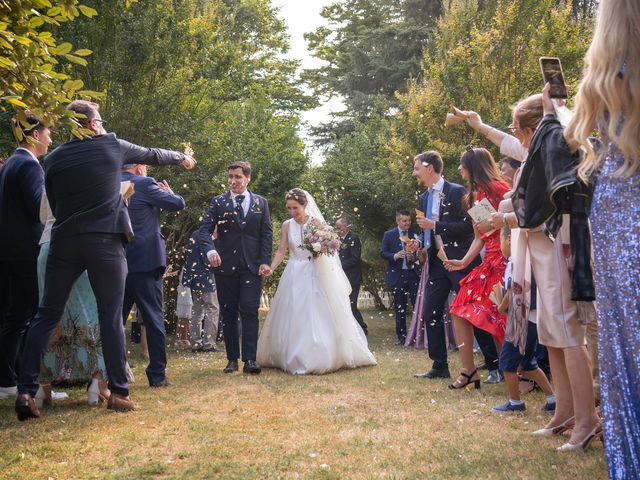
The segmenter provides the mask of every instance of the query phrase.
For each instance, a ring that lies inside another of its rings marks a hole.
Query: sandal
[[[477,375],[477,367],[471,374],[467,374],[463,372],[460,372],[460,376],[456,381],[449,385],[448,386],[449,389],[461,389],[472,383],[474,384],[474,389],[480,389],[480,384],[481,382],[479,378],[473,380],[473,377]],[[466,382],[462,383],[463,381],[460,380],[460,377],[463,377],[466,379]]]

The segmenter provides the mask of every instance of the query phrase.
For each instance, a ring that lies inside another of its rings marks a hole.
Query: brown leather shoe
[[[34,398],[27,394],[19,394],[16,399],[15,406],[15,410],[19,421],[23,421],[32,418],[36,418],[40,417],[40,413],[36,405]]]
[[[137,410],[136,404],[131,400],[130,396],[124,396],[116,394],[112,392],[109,398],[107,408],[108,409],[121,412]]]

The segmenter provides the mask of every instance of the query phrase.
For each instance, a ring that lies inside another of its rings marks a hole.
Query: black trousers
[[[464,270],[460,271],[448,272],[444,267],[440,259],[431,257],[429,267],[429,278],[424,293],[425,297],[423,315],[427,335],[429,356],[433,362],[433,368],[438,369],[448,368],[446,336],[443,318],[444,308],[451,290],[458,292],[460,288],[459,281],[478,265],[479,261],[474,262]],[[490,370],[498,369],[498,352],[492,335],[485,331],[474,327],[474,334],[482,352],[485,358],[485,363]]]
[[[127,267],[124,251],[124,237],[120,234],[91,233],[61,238],[52,242],[47,260],[43,298],[37,313],[28,330],[20,358],[20,367],[18,392],[33,395],[37,393],[41,359],[47,347],[51,334],[59,322],[73,285],[82,272],[87,271],[90,283],[96,298],[104,358],[111,391],[120,395],[128,395],[128,385],[125,368],[126,360],[125,336],[122,321],[122,307]]]
[[[146,370],[147,377],[150,384],[156,384],[161,382],[166,378],[165,374],[167,362],[166,349],[166,333],[163,310],[162,299],[163,278],[164,268],[160,268],[153,271],[129,273],[126,278],[122,317],[124,325],[134,303],[137,305],[138,310],[144,321],[149,353],[149,363]]]
[[[0,321],[0,387],[11,387],[17,385],[17,362],[19,347],[22,343],[24,332],[36,313],[38,307],[37,258],[32,261],[6,261],[0,262],[0,270],[2,277],[2,304],[0,308],[4,314]]]
[[[352,313],[358,323],[366,335],[368,333],[368,327],[364,321],[363,317],[357,306],[357,300],[359,295],[360,289],[360,284],[351,285],[352,290],[349,297],[351,306]]]
[[[404,342],[406,338],[406,322],[407,300],[407,295],[410,298],[412,306],[415,306],[416,302],[417,291],[419,286],[419,275],[413,270],[407,269],[403,269],[400,278],[393,289],[395,309],[396,334],[399,341]]]
[[[258,312],[262,287],[262,277],[254,274],[247,268],[239,267],[235,274],[230,276],[216,275],[216,283],[222,318],[225,346],[228,360],[235,361],[241,358],[243,362],[256,359],[256,355],[258,335]],[[238,321],[240,315],[242,334],[242,349],[240,352],[240,335]]]

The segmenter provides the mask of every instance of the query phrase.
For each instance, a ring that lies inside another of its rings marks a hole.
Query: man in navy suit
[[[0,306],[1,311],[6,309],[4,318],[0,322],[0,399],[14,397],[17,393],[16,361],[19,343],[27,325],[36,313],[38,304],[37,263],[39,251],[39,242],[43,229],[39,217],[40,203],[44,187],[44,174],[37,157],[45,155],[51,142],[49,130],[36,115],[27,114],[26,121],[31,127],[24,130],[24,137],[19,146],[7,160],[0,172],[0,272],[3,287],[2,300],[8,304]]]
[[[86,269],[97,303],[104,357],[111,393],[107,407],[114,410],[132,410],[136,408],[129,395],[126,367],[126,352],[122,313],[122,308],[127,270],[124,247],[133,236],[130,219],[121,194],[121,170],[124,164],[181,164],[186,168],[191,168],[196,164],[193,158],[182,153],[162,149],[141,147],[119,139],[105,131],[98,104],[80,100],[71,103],[67,108],[83,116],[78,120],[82,126],[92,132],[91,137],[72,140],[59,146],[47,156],[45,163],[45,185],[49,202],[56,220],[52,228],[50,252],[47,261],[43,295],[38,311],[27,333],[20,361],[20,369],[15,409],[20,421],[40,415],[33,399],[37,390],[41,359],[52,333],[59,321],[74,282]]]
[[[460,280],[481,262],[479,256],[464,270],[448,272],[437,255],[436,234],[442,241],[442,246],[448,258],[462,258],[468,250],[474,238],[473,226],[462,205],[462,200],[467,191],[465,187],[449,182],[442,177],[443,162],[439,153],[435,151],[427,151],[416,156],[414,162],[413,175],[421,185],[428,188],[419,198],[419,206],[424,215],[416,220],[423,232],[419,246],[427,249],[428,255],[429,277],[424,294],[424,312],[423,317],[427,335],[429,356],[433,361],[432,369],[428,372],[414,375],[420,378],[450,378],[450,373],[448,368],[447,351],[443,318],[443,312],[450,290],[458,292]],[[487,361],[497,360],[497,351],[491,335],[477,328],[475,335]],[[416,248],[417,244],[413,241],[410,250]]]
[[[381,257],[388,261],[388,266],[386,274],[386,284],[393,290],[395,309],[396,333],[398,340],[397,345],[404,345],[406,338],[406,322],[407,294],[410,298],[414,307],[420,279],[420,268],[414,252],[410,252],[407,248],[407,243],[402,240],[413,239],[418,236],[417,232],[411,229],[411,216],[407,210],[397,210],[396,215],[396,221],[397,227],[385,232],[381,245]]]
[[[340,217],[335,224],[337,232],[339,233],[342,244],[339,253],[339,257],[343,270],[349,281],[351,287],[350,300],[352,313],[360,326],[366,335],[368,334],[368,328],[361,313],[357,307],[358,298],[362,281],[361,260],[361,240],[350,229],[351,225],[346,217]]]
[[[262,276],[271,275],[272,230],[267,199],[247,190],[251,175],[251,165],[247,162],[237,161],[228,166],[228,183],[231,190],[212,199],[200,230],[200,243],[214,269],[219,301],[222,312],[224,338],[228,362],[223,372],[230,373],[238,370],[238,360],[241,356],[244,363],[244,373],[258,374],[262,371],[256,360],[258,332],[258,312],[262,287]],[[238,324],[238,316],[240,316],[242,328],[242,351],[240,352]],[[218,236],[214,244],[212,234],[216,225]]]
[[[161,232],[160,223],[161,210],[175,212],[185,208],[184,198],[175,194],[166,182],[158,183],[152,178],[147,176],[147,166],[142,164],[134,164],[123,167],[122,181],[131,181],[134,186],[134,195],[129,199],[128,210],[131,221],[134,237],[126,246],[126,255],[128,271],[126,279],[122,315],[125,324],[134,302],[144,321],[149,353],[149,362],[146,372],[150,386],[159,387],[172,385],[165,374],[167,360],[166,355],[166,335],[162,300],[163,277],[166,267],[165,239]]]

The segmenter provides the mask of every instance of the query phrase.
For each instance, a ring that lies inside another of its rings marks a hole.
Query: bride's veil
[[[312,218],[318,220],[323,224],[326,224],[325,218],[320,210],[317,205],[313,197],[310,193],[305,190],[301,189],[304,193],[306,197],[307,203],[305,208],[305,212]]]
[[[351,286],[343,270],[337,253],[329,256],[325,255],[321,255],[315,259],[315,263],[318,279],[322,284],[328,299],[328,305],[334,312],[333,318],[341,319],[341,321],[356,322],[351,312],[349,295],[351,292]],[[309,217],[318,221],[323,224],[327,223],[322,213],[318,207],[312,195],[303,189],[307,200],[305,211]],[[354,330],[364,337],[364,334],[359,327]]]

